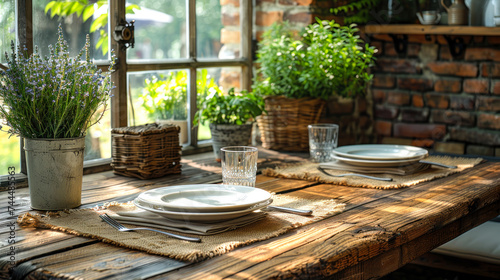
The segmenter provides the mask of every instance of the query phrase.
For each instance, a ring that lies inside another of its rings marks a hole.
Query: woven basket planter
[[[260,115],[257,119],[258,126],[261,134],[262,146],[267,149],[287,151],[309,151],[308,129],[307,125],[317,123],[319,119],[326,102],[321,99],[314,99],[308,98],[294,99],[281,96],[270,96],[265,98],[265,107],[267,114]]]
[[[168,124],[161,125],[153,123],[139,126],[116,128],[112,129],[112,166],[114,173],[130,177],[134,177],[142,179],[148,179],[162,177],[169,174],[177,174],[181,173],[181,147],[179,144],[179,134],[180,128],[174,125]]]

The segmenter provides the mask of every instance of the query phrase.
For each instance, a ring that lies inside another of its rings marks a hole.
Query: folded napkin
[[[166,218],[157,214],[142,210],[131,210],[129,211],[118,211],[110,216],[120,222],[128,224],[148,227],[152,227],[167,230],[171,230],[183,233],[188,233],[200,235],[211,235],[231,230],[248,225],[262,219],[266,216],[266,212],[260,211],[255,211],[243,216],[233,219],[225,221],[221,221],[216,223],[202,223],[196,222],[175,220]]]
[[[320,163],[319,166],[325,169],[342,170],[348,172],[368,173],[379,174],[383,174],[406,175],[413,174],[425,170],[431,166],[428,164],[420,163],[416,163],[408,165],[400,166],[390,167],[368,166],[370,167],[362,166],[358,166],[347,164],[336,160],[330,162]]]

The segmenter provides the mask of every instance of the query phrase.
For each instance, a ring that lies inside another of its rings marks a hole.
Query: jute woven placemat
[[[285,233],[293,229],[341,212],[344,210],[345,205],[331,200],[309,200],[286,195],[274,195],[272,205],[313,210],[313,216],[303,216],[274,211],[269,211],[264,219],[247,226],[215,235],[201,236],[202,242],[198,243],[183,241],[152,232],[147,231],[127,232],[120,232],[103,222],[99,217],[100,213],[114,214],[119,211],[134,211],[138,209],[131,203],[111,203],[102,207],[91,209],[78,209],[62,211],[54,213],[41,214],[30,212],[19,217],[18,222],[23,226],[27,226],[57,230],[74,234],[80,236],[91,237],[109,243],[128,248],[135,249],[184,261],[198,261],[229,252],[235,248],[271,238]]]
[[[427,169],[414,174],[404,175],[406,176],[397,175],[373,174],[373,176],[384,177],[390,177],[394,181],[388,182],[351,176],[341,177],[334,177],[323,174],[317,168],[320,164],[311,162],[286,165],[275,168],[266,168],[262,173],[267,176],[292,179],[296,179],[347,186],[358,187],[382,189],[397,189],[412,186],[424,182],[439,178],[445,177],[472,167],[482,162],[483,158],[448,157],[450,156],[430,156],[424,160],[445,164],[458,166],[456,169],[450,169],[433,166]],[[328,170],[328,174],[337,175],[354,172],[335,170]]]

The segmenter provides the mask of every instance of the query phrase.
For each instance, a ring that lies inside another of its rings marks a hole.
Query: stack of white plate
[[[356,166],[371,167],[394,167],[414,164],[428,156],[428,151],[422,148],[412,146],[400,145],[378,144],[368,144],[364,145],[353,145],[340,147],[334,150],[334,159],[342,163]]]
[[[185,185],[164,187],[151,190],[141,193],[133,202],[138,208],[155,213],[170,219],[209,223],[237,218],[265,207],[272,203],[271,194],[264,190],[252,187],[243,186],[212,184],[199,184],[195,185]]]

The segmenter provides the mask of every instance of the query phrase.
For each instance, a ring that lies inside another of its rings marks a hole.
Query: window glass
[[[238,38],[231,38],[232,41],[236,42],[235,46],[239,46],[239,25],[235,26],[232,28],[229,26],[223,29],[221,17],[222,11],[220,3],[220,0],[203,0],[199,1],[196,1],[196,5],[197,53],[198,58],[218,58],[220,53],[221,58],[234,58],[236,50],[230,40],[221,53],[222,44],[221,39],[221,33],[224,32],[229,38],[234,36]],[[234,16],[229,11],[228,13],[228,17]]]
[[[126,18],[128,22],[135,20],[134,26],[135,46],[127,50],[127,58],[131,60],[166,59],[173,59],[186,58],[188,51],[187,47],[186,24],[186,10],[187,5],[185,0],[158,0],[154,1],[138,0],[129,0],[127,4],[134,4],[140,7],[140,9],[132,9],[133,13],[127,13]]]
[[[0,63],[6,66],[5,52],[11,53],[11,40],[16,43],[15,14],[15,0],[7,0],[5,1],[0,1]],[[0,174],[8,174],[8,167],[15,166],[16,173],[20,172],[20,139],[14,136],[10,137],[6,131],[10,128],[4,125],[1,129],[0,134],[0,160]],[[0,120],[0,125],[3,125],[3,120]]]
[[[51,6],[54,2],[57,5],[63,5],[68,2],[62,1],[38,0],[33,2],[33,37],[34,45],[39,47],[40,52],[44,56],[49,53],[48,46],[56,43],[58,35],[57,31],[60,24],[62,28],[65,40],[68,42],[70,56],[76,56],[85,44],[86,36],[89,33],[91,46],[90,50],[91,56],[95,61],[102,60],[107,60],[108,55],[107,30],[107,21],[101,22],[103,25],[98,29],[91,33],[91,26],[101,15],[107,11],[107,4],[100,7],[90,1],[88,5],[81,4],[72,12],[61,12],[57,6]],[[90,8],[92,8],[93,14],[89,15],[88,19],[84,20],[84,12]],[[73,0],[70,3],[82,3],[81,1]],[[105,42],[100,41],[101,37]]]
[[[15,25],[15,0],[8,0],[6,1],[0,1],[0,31],[1,29],[0,36],[0,63],[5,64],[6,62],[5,56],[5,52],[10,53],[11,49],[11,41],[16,41],[16,35],[15,37],[16,32]]]
[[[198,107],[202,109],[202,102],[211,94],[216,91],[217,91],[223,94],[227,93],[231,88],[235,88],[235,92],[239,92],[241,87],[240,84],[241,68],[237,67],[225,67],[221,68],[209,68],[201,69],[197,72],[203,75],[198,74]],[[208,123],[198,125],[198,141],[211,139],[211,135]]]

